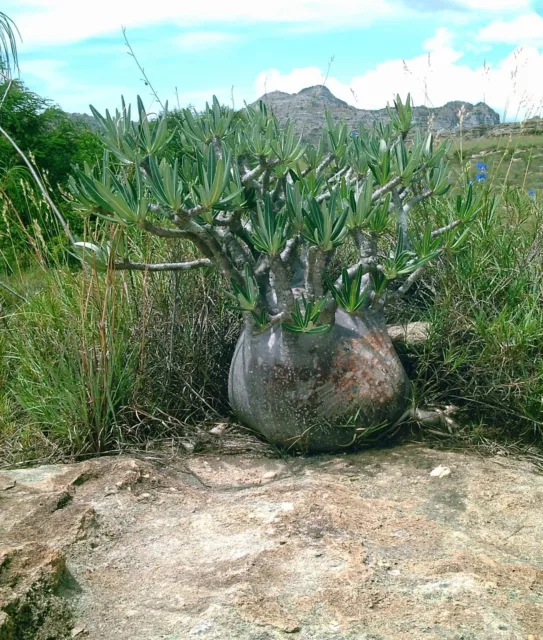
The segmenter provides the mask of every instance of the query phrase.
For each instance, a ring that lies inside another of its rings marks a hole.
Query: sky
[[[27,86],[70,112],[89,112],[89,103],[101,110],[119,107],[122,94],[131,103],[139,93],[149,110],[160,109],[127,47],[123,32],[161,101],[174,107],[192,105],[199,109],[214,96],[238,108],[267,92],[277,90],[294,93],[308,86],[324,83],[336,96],[361,109],[383,108],[398,93],[404,97],[410,91],[416,105],[440,106],[451,100],[488,103],[504,120],[517,120],[541,114],[543,103],[543,0],[276,0],[269,2],[254,0],[3,0],[1,9],[15,21],[20,32],[20,76]]]

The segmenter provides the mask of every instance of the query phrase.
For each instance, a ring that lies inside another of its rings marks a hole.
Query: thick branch
[[[321,173],[333,162],[335,158],[335,154],[330,154],[317,166],[316,171],[317,176]]]
[[[160,237],[171,238],[186,238],[188,234],[187,232],[179,229],[168,229],[154,224],[146,220],[144,220],[141,225],[144,230],[152,234]]]
[[[158,272],[169,271],[186,271],[194,269],[214,266],[211,260],[204,258],[193,261],[174,263],[139,263],[126,260],[112,264],[115,270],[125,270],[148,271]]]
[[[253,256],[247,247],[242,244],[231,232],[230,230],[223,227],[215,228],[210,227],[208,230],[217,240],[219,244],[223,244],[228,250],[237,267],[242,271],[246,262],[254,266],[255,261]]]
[[[271,286],[275,292],[276,297],[279,308],[279,312],[291,312],[294,306],[294,298],[283,262],[279,256],[275,256],[271,258],[270,282]]]
[[[387,183],[378,189],[373,192],[372,198],[372,202],[374,202],[400,184],[402,180],[401,176],[397,176],[391,180]]]
[[[404,296],[414,283],[421,277],[424,270],[424,266],[421,266],[412,273],[410,275],[399,288],[389,295],[386,300],[386,305],[391,303],[397,301]]]
[[[360,258],[363,260],[371,255],[371,243],[370,238],[366,233],[365,235],[360,228],[356,228],[352,230],[352,236],[359,253]]]
[[[264,172],[262,179],[262,189],[264,193],[265,193],[269,192],[270,188],[270,181],[272,169],[272,167],[268,166]]]
[[[403,206],[403,210],[407,216],[410,210],[420,202],[432,196],[434,191],[428,189],[420,194],[412,198]]]
[[[315,263],[314,262],[313,285],[313,290],[315,299],[320,300],[323,296],[324,293],[323,288],[323,281],[322,277],[326,258],[324,252],[317,248]]]
[[[294,236],[296,237],[291,238],[287,241],[284,249],[281,255],[281,259],[284,263],[288,264],[295,255],[295,250],[298,244],[299,240],[299,236]]]
[[[199,215],[205,211],[205,207],[201,205],[197,205],[193,207],[188,209],[184,208],[180,211],[186,216],[191,217],[195,217]]]
[[[316,200],[319,204],[330,197],[331,195],[330,191],[328,190],[316,198]],[[347,179],[346,182],[348,188],[354,181],[354,178],[353,180]]]
[[[268,272],[271,266],[270,259],[268,255],[262,254],[259,259],[257,264],[254,270],[254,275],[259,276],[263,275]]]
[[[309,300],[315,300],[315,292],[314,287],[317,256],[318,248],[315,246],[309,246],[305,252],[304,260],[305,274],[305,291]]]
[[[283,176],[278,179],[274,189],[272,193],[272,200],[278,207],[278,203],[283,201],[280,196],[282,190],[284,194],[285,186],[285,177]]]
[[[251,170],[249,170],[243,175],[241,179],[243,184],[253,186],[251,181],[254,181],[262,175],[266,169],[275,167],[280,163],[279,159],[275,159],[265,163],[260,163],[258,166]],[[259,184],[260,189],[262,189],[261,185]]]
[[[242,285],[243,279],[240,273],[231,262],[224,249],[216,238],[211,235],[206,229],[187,216],[176,216],[175,222],[182,230],[187,232],[187,238],[191,240],[202,252],[206,257],[211,258],[220,269],[224,276],[228,278],[233,278]]]
[[[317,177],[321,173],[333,162],[335,158],[335,154],[328,154],[321,163],[315,169]],[[304,169],[302,173],[302,177],[306,177],[313,170],[310,166]]]

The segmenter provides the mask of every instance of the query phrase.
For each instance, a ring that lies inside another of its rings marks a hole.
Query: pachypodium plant
[[[134,259],[129,242],[100,246],[93,243],[76,243],[82,259],[103,268],[161,271],[208,267],[219,269],[230,287],[233,306],[245,315],[245,341],[262,333],[283,345],[283,356],[291,363],[304,335],[311,337],[312,350],[325,343],[347,316],[385,331],[382,311],[406,294],[427,264],[448,249],[458,248],[478,208],[471,188],[452,201],[449,197],[434,217],[413,216],[423,201],[443,197],[450,187],[446,162],[447,143],[436,145],[432,136],[411,131],[413,108],[410,97],[405,103],[398,97],[388,110],[391,120],[370,130],[361,126],[355,135],[329,115],[318,145],[303,144],[289,123],[282,127],[263,102],[237,113],[220,105],[216,98],[199,115],[188,109],[177,113],[175,130],[169,127],[168,113],[150,119],[140,99],[135,122],[130,107],[123,103],[120,111],[103,115],[92,109],[108,149],[100,166],[78,168],[70,182],[76,208],[102,218],[122,231],[134,228],[165,238],[192,243],[202,255],[201,259],[169,264],[145,264]],[[331,272],[343,255],[357,256],[338,273]],[[239,402],[232,402],[245,422],[254,422]],[[262,366],[261,384],[270,377],[273,367]],[[239,383],[231,380],[231,397]]]

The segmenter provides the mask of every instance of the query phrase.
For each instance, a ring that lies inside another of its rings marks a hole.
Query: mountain
[[[373,110],[365,110],[356,108],[337,98],[324,86],[315,86],[302,89],[298,94],[290,94],[278,91],[265,94],[260,98],[273,112],[282,125],[289,118],[298,135],[302,135],[304,140],[314,142],[318,140],[325,122],[325,112],[329,110],[334,121],[344,121],[350,129],[358,129],[360,122],[367,126],[380,122],[385,122],[389,120],[387,109]],[[483,135],[487,135],[487,129],[500,124],[500,115],[483,102],[474,105],[466,102],[454,101],[437,108],[431,108],[423,106],[413,108],[413,126],[426,130],[430,130],[439,135],[447,135],[459,133],[461,128],[466,133],[473,128],[477,128]],[[462,124],[459,123],[462,115]]]
[[[72,122],[84,125],[93,132],[96,132],[100,130],[100,126],[96,120],[93,116],[85,113],[67,113],[68,117]]]

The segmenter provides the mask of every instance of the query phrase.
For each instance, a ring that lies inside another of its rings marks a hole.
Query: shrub
[[[485,206],[463,250],[442,260],[425,278],[406,305],[393,318],[429,320],[432,327],[429,341],[423,346],[411,348],[409,354],[419,402],[460,405],[468,425],[479,425],[478,434],[484,437],[498,436],[514,440],[525,438],[541,443],[543,435],[543,310],[542,232],[543,212],[540,206],[520,189],[504,189],[500,194],[482,185],[478,189],[485,190]]]

